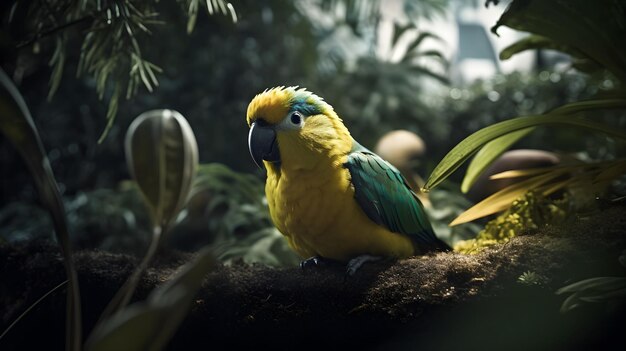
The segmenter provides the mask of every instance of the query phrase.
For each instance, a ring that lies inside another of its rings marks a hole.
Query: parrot
[[[249,127],[248,144],[250,155],[258,167],[266,169],[265,193],[272,222],[287,240],[288,244],[303,260],[300,265],[303,269],[331,262],[346,264],[346,274],[353,275],[364,263],[387,259],[401,259],[430,252],[449,251],[450,247],[436,236],[420,201],[399,171],[389,163],[354,140],[349,131],[331,105],[322,98],[304,88],[280,86],[263,91],[253,98],[247,107],[246,118]]]

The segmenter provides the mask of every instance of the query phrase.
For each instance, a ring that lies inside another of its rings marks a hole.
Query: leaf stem
[[[99,324],[112,315],[118,312],[128,304],[134,293],[141,277],[157,251],[162,237],[162,226],[155,226],[153,230],[153,237],[147,252],[143,259],[126,282],[118,291],[107,307],[106,307],[97,324]]]

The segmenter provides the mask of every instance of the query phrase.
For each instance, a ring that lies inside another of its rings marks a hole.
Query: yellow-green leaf
[[[504,210],[510,206],[512,202],[522,196],[527,192],[563,175],[566,172],[563,170],[557,170],[552,172],[528,179],[524,181],[511,185],[497,192],[486,198],[461,214],[450,223],[450,226],[453,226],[464,223],[493,214]]]
[[[581,167],[579,166],[554,166],[552,167],[545,167],[533,168],[517,170],[510,170],[495,174],[488,178],[492,180],[503,179],[517,178],[521,177],[534,176],[539,174],[551,172],[555,170],[560,169],[566,168],[569,170],[573,170]]]
[[[604,133],[610,136],[617,138],[626,139],[626,132],[598,123],[578,118],[574,118],[568,115],[554,114],[548,115],[540,115],[520,117],[497,123],[482,129],[474,133],[455,146],[440,162],[433,171],[426,183],[423,190],[427,191],[439,184],[457,169],[470,157],[486,144],[493,140],[509,133],[532,127],[543,125],[557,124],[574,126]]]
[[[479,150],[470,163],[467,170],[461,186],[461,190],[463,193],[467,193],[472,185],[473,185],[481,174],[503,153],[516,142],[532,132],[536,128],[532,127],[513,132],[493,140],[488,143]]]
[[[498,157],[516,142],[533,131],[534,127],[524,129],[510,133],[491,141],[481,148],[475,156],[469,165],[462,183],[461,188],[462,192],[466,193],[479,177],[489,166]],[[566,104],[551,111],[545,116],[559,114],[571,114],[588,111],[607,109],[626,108],[626,99],[614,98],[608,99],[596,99]]]
[[[574,179],[570,178],[552,183],[550,183],[536,189],[544,196],[547,196],[572,184],[576,182],[576,179]]]

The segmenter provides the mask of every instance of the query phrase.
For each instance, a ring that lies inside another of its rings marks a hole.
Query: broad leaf
[[[486,144],[495,139],[507,134],[531,127],[554,124],[569,125],[587,129],[593,131],[601,132],[616,138],[626,139],[626,132],[618,130],[605,125],[578,118],[572,118],[571,116],[558,114],[552,114],[548,115],[538,115],[534,116],[520,117],[494,124],[478,131],[469,136],[454,147],[440,162],[432,172],[424,187],[424,191],[427,191],[439,184],[457,169],[470,157]]]
[[[513,132],[489,142],[478,151],[469,165],[461,186],[461,190],[463,193],[467,193],[471,187],[477,180],[482,173],[501,155],[514,144],[521,139],[532,132],[536,128],[532,127]]]
[[[186,202],[198,165],[198,152],[195,137],[188,123],[180,113],[170,110],[152,110],[144,113],[135,119],[129,128],[126,137],[126,154],[128,166],[151,210],[156,225],[165,228],[175,217]]]
[[[73,262],[66,216],[64,206],[48,159],[29,111],[21,95],[10,79],[2,69],[0,69],[0,130],[14,146],[23,158],[29,169],[39,193],[41,203],[51,215],[55,229],[55,233],[62,250],[68,283],[67,306],[67,347],[71,350],[79,350],[81,345],[81,328],[80,297],[75,268]]]
[[[626,23],[624,16],[626,5],[623,1],[605,0],[592,1],[586,0],[514,0],[506,10],[491,31],[496,33],[498,27],[503,26],[540,35],[548,38],[557,44],[566,46],[575,49],[615,74],[621,80],[626,82],[626,52],[624,48],[624,38],[626,34]]]
[[[462,192],[466,193],[475,182],[485,169],[512,145],[519,140],[533,131],[535,128],[529,128],[510,133],[503,136],[488,143],[480,149],[469,165],[462,183],[461,188]],[[620,108],[626,108],[626,99],[614,98],[609,99],[597,99],[572,103],[564,105],[549,112],[545,115],[564,114],[571,114],[589,111]]]
[[[157,251],[163,236],[169,230],[169,225],[186,203],[191,189],[198,164],[198,152],[195,137],[187,121],[178,112],[169,110],[153,110],[141,114],[131,124],[126,135],[125,148],[128,166],[151,212],[154,223],[152,240],[145,256],[123,286],[117,292],[102,314],[98,324],[126,306],[134,293],[141,276]]]

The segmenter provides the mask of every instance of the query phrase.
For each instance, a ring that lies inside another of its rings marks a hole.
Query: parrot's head
[[[321,98],[303,88],[293,87],[277,87],[256,95],[247,108],[247,122],[250,127],[248,141],[250,153],[256,164],[261,168],[264,163],[266,168],[311,169],[317,165],[320,160],[331,159],[336,155],[346,154],[352,148],[352,139],[347,129],[334,111],[332,107]]]

